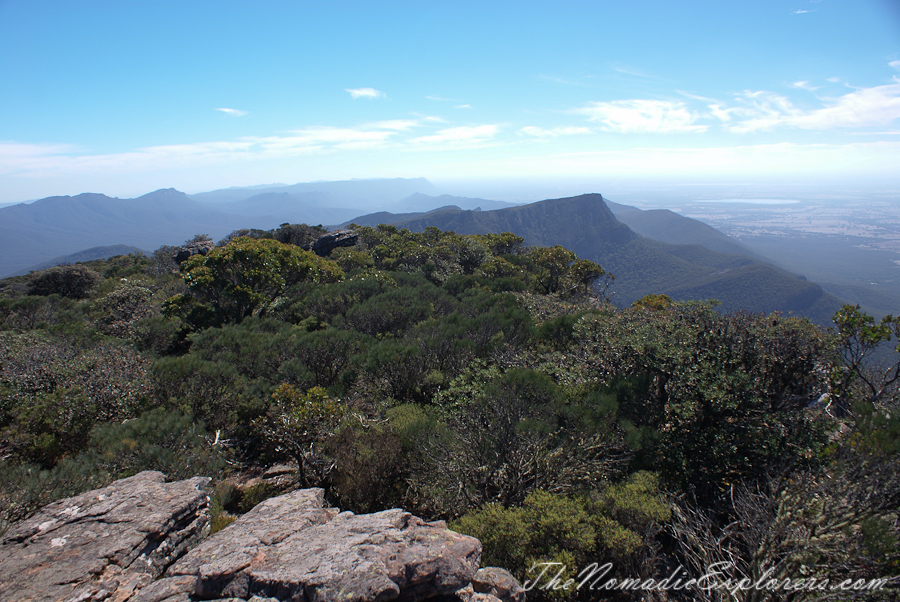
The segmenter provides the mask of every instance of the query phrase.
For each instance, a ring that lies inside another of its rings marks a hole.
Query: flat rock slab
[[[212,536],[171,566],[162,580],[154,586],[175,598],[174,580],[194,576],[193,587],[181,586],[181,592],[199,599],[250,599],[254,596],[282,600],[320,602],[335,600],[350,602],[392,600],[417,601],[437,596],[450,595],[469,584],[479,565],[482,546],[477,539],[449,531],[443,523],[427,523],[398,508],[363,516],[324,507],[322,489],[307,489],[267,500],[221,531]],[[156,602],[165,598],[145,596],[142,591],[134,600],[142,602]]]
[[[0,540],[0,600],[37,601],[125,600],[156,578],[191,545],[199,539],[207,521],[208,496],[202,489],[210,479],[202,477],[167,484],[163,473],[147,471],[115,482],[107,487],[50,504],[34,516],[13,526]]]

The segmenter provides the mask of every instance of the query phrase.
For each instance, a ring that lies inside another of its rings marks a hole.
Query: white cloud
[[[792,11],[791,15],[792,14],[802,14],[812,12],[808,10],[799,9]]]
[[[895,83],[876,87],[858,89],[839,97],[821,99],[826,106],[818,109],[806,110],[797,107],[786,97],[763,91],[747,91],[737,97],[738,106],[726,109],[713,105],[709,107],[712,114],[725,122],[734,121],[727,127],[732,131],[740,133],[771,130],[780,127],[791,127],[813,130],[823,130],[846,127],[864,127],[888,125],[900,118],[900,80],[895,78]]]
[[[681,95],[694,100],[698,100],[702,101],[709,102],[715,101],[715,99],[698,95],[684,91],[680,90],[676,90],[677,93]]]
[[[587,106],[573,111],[587,116],[590,121],[601,123],[609,131],[625,133],[647,132],[652,133],[685,133],[706,131],[709,126],[693,124],[701,116],[690,111],[683,101],[674,101],[643,100],[642,99],[606,102],[592,102]]]
[[[895,69],[900,70],[900,60],[897,60],[889,62],[889,66]]]
[[[462,104],[460,105],[455,105],[454,108],[461,109],[472,109],[473,107],[469,104]]]
[[[423,118],[378,121],[353,127],[320,126],[303,128],[279,135],[240,138],[231,140],[145,147],[118,153],[91,154],[75,146],[62,144],[39,145],[0,141],[0,175],[28,179],[73,178],[105,178],[125,174],[143,174],[228,165],[247,165],[285,158],[357,151],[398,152],[411,149],[426,151],[477,147],[488,143],[501,130],[499,125],[488,125],[445,128],[435,131],[433,122]],[[433,133],[416,137],[410,135],[416,128],[429,128]],[[375,155],[361,155],[371,161]]]
[[[406,131],[411,129],[420,125],[420,124],[417,120],[401,119],[396,119],[394,120],[387,120],[371,123],[364,127],[383,130]],[[427,120],[429,118],[423,118]]]
[[[836,77],[831,77],[827,78],[827,81],[834,83],[838,83],[842,80],[840,79],[842,78],[834,76]]]
[[[315,151],[322,152],[376,147],[386,142],[394,134],[390,130],[324,127],[313,127],[295,131],[292,136],[276,136],[254,139],[253,142],[265,153],[285,155]]]
[[[810,85],[809,81],[804,80],[798,81],[793,83],[792,85],[798,88],[810,91],[814,91],[819,89],[820,87]]]
[[[71,145],[32,145],[13,142],[0,142],[0,174],[16,174],[39,178],[76,174],[105,174],[128,173],[215,165],[237,161],[244,162],[341,151],[379,148],[391,144],[397,136],[420,125],[416,120],[387,120],[354,127],[311,127],[293,131],[286,135],[257,137],[245,137],[230,141],[219,141],[146,147],[126,152],[90,155]]]
[[[519,134],[532,137],[543,138],[551,138],[560,136],[586,134],[591,133],[591,129],[586,127],[559,127],[548,129],[532,126],[527,126],[519,129]]]
[[[746,177],[800,175],[835,177],[889,177],[896,182],[896,165],[900,163],[900,141],[888,141],[844,144],[802,144],[786,143],[757,145],[667,148],[630,148],[585,152],[575,152],[526,156],[493,162],[481,168],[486,176],[509,175],[547,176],[582,175],[601,177],[608,175],[645,178],[649,175],[656,177],[691,175],[695,177],[713,176],[717,177],[728,176]],[[472,169],[477,170],[480,166],[472,164]]]
[[[500,125],[481,125],[479,126],[462,126],[442,129],[433,134],[411,139],[410,144],[417,147],[446,148],[462,148],[482,145],[490,141],[500,130]]]
[[[222,112],[228,115],[236,117],[240,117],[245,116],[249,112],[231,108],[217,108],[213,110]]]
[[[9,174],[25,172],[29,172],[49,160],[56,160],[61,157],[79,152],[78,146],[66,144],[31,144],[12,141],[0,141],[0,174]]]
[[[374,98],[385,97],[386,95],[382,92],[369,87],[363,87],[365,88],[349,89],[344,89],[350,94],[353,99],[362,98]]]
[[[386,144],[399,133],[407,131],[419,125],[417,120],[385,120],[351,128],[343,128],[326,126],[305,128],[293,131],[290,136],[275,136],[256,139],[252,139],[263,151],[288,154],[315,152],[330,152],[336,150],[354,150],[375,148]]]

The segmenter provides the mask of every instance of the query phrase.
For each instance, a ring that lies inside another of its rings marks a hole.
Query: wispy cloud
[[[876,87],[859,89],[839,97],[821,99],[826,106],[818,109],[806,110],[797,107],[787,97],[763,91],[746,91],[736,98],[737,106],[730,108],[710,107],[712,113],[728,124],[728,129],[740,133],[770,130],[781,127],[790,127],[813,130],[825,130],[835,128],[881,126],[890,124],[900,118],[900,79],[894,78],[895,83]]]
[[[370,149],[383,146],[400,134],[418,126],[420,122],[413,120],[387,120],[346,128],[325,126],[305,128],[293,131],[287,136],[276,136],[250,139],[263,153],[292,154],[318,152],[332,152],[338,150],[351,150]]]
[[[707,131],[708,126],[695,124],[700,115],[689,110],[685,103],[680,101],[643,100],[638,99],[608,102],[593,102],[586,106],[573,111],[585,115],[590,121],[602,124],[607,131],[625,133],[690,133]]]
[[[367,87],[362,88],[350,89],[344,89],[350,94],[353,99],[364,98],[377,98],[386,96],[384,93],[373,88]]]
[[[664,81],[664,78],[627,66],[617,65],[619,66],[612,66],[611,69],[616,72],[626,75],[649,79],[661,81]]]
[[[747,90],[737,94],[730,100],[719,100],[679,91],[686,98],[696,102],[689,105],[684,102],[649,100],[634,100],[592,103],[575,111],[587,115],[590,120],[603,124],[608,131],[621,132],[652,132],[667,133],[708,131],[712,125],[701,125],[706,120],[715,120],[727,131],[740,134],[788,128],[811,130],[831,130],[841,128],[865,128],[890,126],[900,120],[900,76],[893,76],[893,83],[867,88],[855,88],[843,95],[824,95],[818,92],[823,87],[812,85],[807,79],[793,82],[792,87],[813,93],[813,98],[821,105],[816,108],[805,106],[798,105],[786,95],[765,91]],[[838,84],[842,79],[835,77],[827,81]]]
[[[145,147],[118,153],[92,154],[72,145],[60,144],[28,144],[0,141],[0,175],[28,178],[44,178],[82,176],[102,177],[122,174],[187,169],[296,157],[360,151],[437,151],[478,147],[490,143],[500,130],[500,125],[479,125],[434,129],[435,123],[424,118],[387,120],[368,123],[353,127],[318,126],[294,130],[281,135],[246,137],[231,140]],[[433,133],[415,136],[414,132],[421,128]]]
[[[834,83],[838,83],[842,80],[840,79],[842,78],[834,76],[836,77],[831,77],[827,78],[827,81]],[[897,62],[900,63],[900,61]]]
[[[417,117],[421,122],[440,123],[446,123],[445,119],[441,117],[432,115],[426,115],[418,113],[413,112],[411,114]]]
[[[803,14],[808,13],[813,11],[811,11],[802,9],[799,9],[791,11],[791,14]]]
[[[219,111],[231,116],[236,117],[241,117],[247,115],[249,112],[245,111],[232,108],[217,108],[213,110]]]
[[[459,105],[455,105],[454,108],[461,109],[472,109],[473,107],[469,104],[461,104]]]
[[[153,146],[119,153],[91,154],[71,145],[32,145],[13,142],[0,142],[0,174],[16,174],[31,177],[48,177],[73,174],[111,174],[206,166],[238,161],[244,162],[307,155],[378,148],[393,144],[398,137],[421,124],[416,120],[386,120],[353,127],[310,127],[292,131],[284,135],[256,137],[243,137],[236,140]]]
[[[889,63],[889,66],[897,70],[900,70],[900,60],[894,60]]]
[[[698,95],[684,91],[680,90],[676,90],[677,93],[687,98],[708,102],[713,102],[716,100],[713,98]]]
[[[462,126],[442,129],[433,134],[410,139],[409,143],[416,147],[427,147],[437,149],[447,149],[466,148],[483,145],[491,141],[500,130],[500,125],[480,125],[478,126]]]
[[[788,143],[699,147],[631,148],[541,155],[534,159],[529,158],[518,162],[516,167],[520,173],[556,175],[561,173],[578,174],[591,174],[606,173],[643,177],[650,173],[657,175],[682,175],[687,173],[730,174],[756,176],[761,173],[774,174],[868,174],[883,175],[895,172],[894,166],[900,161],[900,140],[843,144],[802,144]],[[499,167],[492,163],[491,168],[495,170]]]
[[[569,80],[562,78],[554,76],[550,76],[541,74],[539,77],[546,80],[567,85],[578,86],[584,86],[585,84],[575,81]]]
[[[792,85],[798,88],[810,91],[814,91],[820,89],[820,86],[812,86],[807,80],[798,81],[793,83]]]
[[[532,126],[521,127],[518,133],[521,135],[539,138],[553,138],[561,136],[589,134],[592,130],[586,127],[558,127],[549,129]]]
[[[407,131],[422,124],[417,120],[405,119],[396,119],[394,120],[387,120],[371,123],[364,127],[383,130],[390,130],[398,132]],[[430,120],[426,116],[424,120]]]
[[[80,149],[74,145],[64,144],[33,144],[10,141],[0,141],[0,174],[9,174],[27,172],[49,160],[77,153]]]

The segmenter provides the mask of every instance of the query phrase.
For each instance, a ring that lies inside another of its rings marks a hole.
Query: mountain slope
[[[432,196],[421,193],[416,193],[403,199],[389,210],[395,212],[427,212],[439,208],[453,205],[466,210],[493,210],[517,206],[517,204],[479,198],[462,197],[449,195]]]
[[[164,244],[177,244],[199,233],[206,233],[215,238],[222,237],[235,229],[245,227],[273,227],[272,218],[268,220],[228,214],[192,200],[179,191],[168,189],[154,192],[135,199],[111,198],[101,194],[83,194],[72,197],[51,197],[34,202],[0,209],[0,278],[63,255],[71,254],[91,247],[127,244],[144,249],[153,250]]]
[[[357,210],[340,207],[338,198],[326,192],[264,192],[240,201],[218,204],[214,208],[230,213],[256,217],[271,216],[280,223],[332,224],[341,222],[356,214]]]
[[[36,271],[59,265],[75,264],[75,263],[106,259],[121,255],[135,254],[140,255],[150,255],[147,251],[139,248],[122,244],[117,245],[93,247],[71,254],[57,257],[49,261],[39,264],[31,266],[25,270],[21,270],[13,275],[26,274],[32,271]]]
[[[657,241],[673,244],[697,244],[718,252],[747,255],[762,259],[762,257],[735,239],[704,223],[694,219],[685,217],[666,209],[644,210],[634,207],[620,204],[604,199],[612,212],[617,218],[639,234]]]
[[[569,198],[543,201],[513,208],[490,211],[439,211],[416,217],[385,222],[419,232],[430,226],[466,234],[510,231],[524,237],[528,244],[546,246],[560,244],[577,253],[579,257],[594,260],[617,277],[611,289],[617,303],[625,305],[647,294],[665,293],[677,300],[717,298],[726,310],[772,311],[793,312],[807,317],[823,325],[828,325],[833,314],[841,305],[840,300],[824,291],[820,286],[749,256],[717,252],[698,245],[675,245],[649,239],[636,233],[615,217],[599,193]]]
[[[822,282],[821,286],[828,292],[844,300],[850,304],[858,304],[869,313],[879,319],[888,314],[896,316],[900,313],[900,296],[889,292],[880,291],[868,287]]]

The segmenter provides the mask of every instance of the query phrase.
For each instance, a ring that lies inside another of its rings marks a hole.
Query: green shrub
[[[407,469],[400,438],[386,425],[354,416],[352,420],[346,422],[326,444],[328,455],[334,460],[335,468],[332,478],[332,493],[340,502],[341,508],[357,512],[371,512],[401,505],[404,486],[402,477]]]
[[[205,255],[195,255],[181,264],[181,271],[192,294],[200,302],[210,305],[219,323],[238,322],[254,313],[263,312],[290,286],[302,281],[323,282],[336,282],[343,279],[344,273],[335,263],[321,259],[313,253],[275,240],[240,237],[229,242],[226,246],[215,248]]]
[[[565,566],[564,581],[592,562],[614,562],[619,569],[630,566],[635,570],[635,557],[645,557],[652,554],[652,542],[656,526],[670,519],[669,505],[659,492],[656,475],[640,471],[619,484],[609,486],[592,495],[562,496],[538,490],[528,495],[521,506],[506,508],[498,504],[488,504],[452,523],[450,528],[480,538],[483,546],[482,563],[486,566],[502,566],[509,570],[521,580],[534,579],[541,570],[533,568],[539,563],[556,562]],[[561,597],[569,592],[557,592]]]
[[[46,296],[56,294],[66,297],[79,299],[87,297],[92,289],[101,281],[100,275],[83,265],[78,264],[53,267],[39,272],[32,277],[28,291],[28,295],[39,295]]]
[[[97,309],[101,314],[97,321],[97,327],[106,334],[121,338],[130,338],[134,333],[135,322],[152,315],[153,309],[150,302],[152,291],[142,283],[133,281],[126,281],[121,283],[111,292],[97,302]]]
[[[129,476],[145,470],[155,470],[165,473],[170,480],[178,480],[200,475],[215,477],[225,466],[220,448],[213,446],[207,439],[207,433],[202,422],[196,422],[189,416],[163,408],[157,408],[121,424],[107,424],[98,426],[91,434],[90,450],[80,460],[91,463],[114,479]]]
[[[109,481],[108,476],[87,463],[65,459],[56,466],[49,470],[33,464],[11,464],[0,461],[0,538],[11,524],[26,519],[43,507],[55,501],[107,485]]]
[[[4,393],[0,406],[0,433],[7,441],[17,461],[38,462],[49,469],[63,456],[75,454],[82,450],[94,425],[108,421],[120,421],[137,416],[148,402],[147,361],[128,347],[94,342],[93,347],[83,348],[91,342],[63,335],[0,333],[0,390]]]
[[[238,495],[231,505],[225,508],[234,507],[238,513],[243,514],[251,510],[260,503],[281,493],[277,488],[270,484],[265,482],[261,482],[242,490],[238,489]]]

